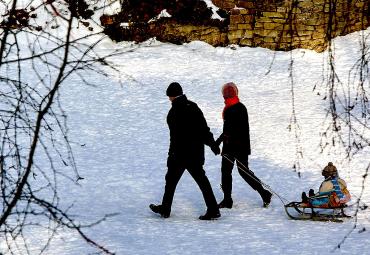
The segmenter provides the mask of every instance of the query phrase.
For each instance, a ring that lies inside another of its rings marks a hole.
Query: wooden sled
[[[286,213],[290,219],[297,220],[325,221],[338,222],[338,223],[342,222],[346,218],[352,218],[348,215],[343,210],[348,207],[344,204],[337,207],[315,207],[309,204],[300,202],[290,202],[284,206]]]

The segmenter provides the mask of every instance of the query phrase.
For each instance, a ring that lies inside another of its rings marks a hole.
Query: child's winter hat
[[[225,84],[224,84],[222,88],[222,94],[225,99],[227,98],[231,98],[237,96],[238,96],[238,89],[234,82],[230,82]]]
[[[338,174],[337,168],[334,166],[332,162],[329,162],[327,166],[322,170],[322,175],[325,176],[337,176]]]

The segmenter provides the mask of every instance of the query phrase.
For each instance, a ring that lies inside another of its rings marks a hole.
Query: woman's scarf
[[[239,103],[239,99],[238,96],[233,96],[235,97],[227,98],[226,98],[224,102],[225,104],[225,106],[223,110],[222,114],[223,120],[224,118],[224,114],[227,108],[228,108],[238,103]]]

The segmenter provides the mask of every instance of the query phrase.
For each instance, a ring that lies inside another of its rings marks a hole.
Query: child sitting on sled
[[[314,190],[310,189],[308,197],[304,191],[302,194],[302,202],[308,205],[308,206],[326,208],[338,207],[342,206],[349,201],[351,197],[347,188],[346,182],[343,179],[339,178],[337,168],[330,161],[327,166],[322,170],[322,174],[325,179],[320,185],[319,192],[315,194]]]

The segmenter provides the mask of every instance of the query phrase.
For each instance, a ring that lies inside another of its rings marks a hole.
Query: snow
[[[262,208],[262,202],[258,194],[245,183],[234,169],[233,194],[235,206],[232,210],[222,209],[222,217],[216,221],[206,222],[198,220],[198,216],[205,212],[205,206],[199,189],[188,173],[184,174],[177,188],[170,218],[163,219],[152,213],[147,206],[151,203],[160,203],[163,194],[169,136],[165,117],[171,105],[164,92],[170,82],[179,81],[188,98],[196,102],[202,110],[216,138],[221,132],[223,101],[220,90],[224,83],[232,81],[238,85],[241,101],[247,106],[250,120],[252,151],[250,166],[257,176],[278,194],[289,200],[298,200],[301,192],[313,188],[317,190],[322,180],[321,170],[330,160],[336,165],[342,178],[346,180],[350,191],[355,197],[360,195],[362,178],[368,159],[366,150],[348,162],[339,147],[320,153],[319,142],[328,103],[313,91],[314,84],[321,84],[323,77],[323,63],[327,58],[327,52],[320,54],[312,51],[299,49],[292,52],[274,52],[263,48],[213,47],[203,42],[194,42],[180,46],[162,43],[151,40],[142,44],[122,43],[116,44],[107,39],[99,47],[102,52],[112,49],[120,49],[128,52],[111,60],[122,72],[121,77],[112,72],[112,77],[104,79],[91,76],[97,87],[81,85],[77,78],[68,80],[62,90],[62,102],[67,113],[71,139],[77,165],[84,180],[77,186],[67,181],[59,184],[60,194],[66,204],[73,203],[72,211],[81,222],[92,222],[107,214],[119,214],[86,231],[91,238],[118,254],[253,254],[257,255],[278,254],[332,254],[336,246],[355,224],[354,218],[341,224],[328,222],[305,222],[288,220],[281,202],[275,195],[269,209]],[[343,81],[347,81],[349,71],[359,57],[358,41],[361,34],[356,33],[336,39],[336,69]],[[358,219],[358,227],[335,254],[367,254],[370,247],[369,230],[359,234],[358,229],[370,228],[368,211],[360,211]],[[294,85],[296,112],[300,127],[300,139],[304,157],[301,161],[301,179],[292,169],[295,159],[295,135],[287,129],[291,118],[291,86],[288,68],[291,59],[294,60]],[[88,254],[95,251],[81,241],[76,233],[66,231],[65,235],[58,234],[45,254]],[[220,188],[220,156],[215,156],[207,147],[205,168],[218,202],[223,198]],[[30,250],[35,252],[48,233],[36,232]],[[369,203],[370,187],[368,179],[363,201]],[[0,244],[0,253],[5,249],[4,244]]]
[[[207,5],[208,8],[211,8],[212,12],[213,12],[212,17],[212,19],[216,19],[223,20],[223,18],[221,18],[217,12],[220,9],[216,6],[215,6],[211,0],[203,0]]]

